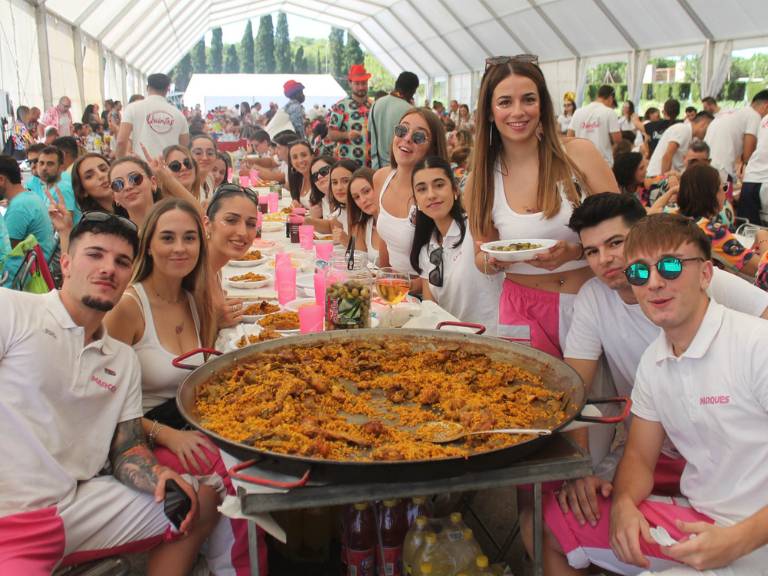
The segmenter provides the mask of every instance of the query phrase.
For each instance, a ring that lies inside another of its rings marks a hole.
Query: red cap
[[[366,70],[364,64],[354,64],[350,66],[348,74],[348,80],[354,82],[360,82],[369,80],[372,76]]]
[[[294,80],[288,80],[284,85],[284,95],[289,98],[300,92],[304,90],[304,85]]]

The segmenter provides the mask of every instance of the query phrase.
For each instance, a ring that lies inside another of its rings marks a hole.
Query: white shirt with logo
[[[588,139],[593,142],[610,166],[613,165],[612,143],[611,134],[620,131],[618,118],[614,111],[600,102],[596,101],[584,107],[577,109],[572,118],[570,126],[576,137]]]
[[[659,422],[687,462],[681,479],[681,492],[696,510],[725,525],[738,523],[768,505],[768,443],[765,438],[768,427],[768,355],[765,350],[768,339],[768,322],[726,308],[711,301],[705,316],[691,344],[679,357],[675,356],[665,334],[661,334],[649,347],[641,359],[632,396],[634,415],[649,421]],[[764,547],[749,556],[761,556],[762,568],[768,565],[768,547]]]
[[[143,159],[144,155],[141,147],[142,143],[153,157],[159,156],[167,146],[179,144],[179,136],[189,133],[187,120],[181,112],[160,95],[150,95],[143,100],[137,101],[128,105],[123,112],[122,122],[132,124],[131,138],[133,147],[133,154]]]
[[[743,140],[746,133],[757,137],[761,119],[759,113],[749,106],[740,109],[719,114],[715,120],[708,127],[705,141],[710,147],[711,165],[718,170],[724,170],[731,176],[736,176],[736,164],[741,158],[743,151]]]
[[[662,171],[662,161],[668,147],[671,142],[677,143],[678,147],[672,159],[671,169],[682,173],[684,166],[684,158],[689,148],[693,138],[692,125],[683,123],[677,123],[668,127],[664,132],[650,159],[646,177],[652,177],[660,175]]]
[[[760,126],[757,136],[757,146],[748,163],[745,170],[743,180],[744,182],[761,183],[768,183],[768,114],[761,119]]]
[[[0,439],[0,517],[69,503],[74,497],[78,483],[95,477],[107,462],[110,445],[118,423],[141,417],[141,372],[137,357],[130,347],[111,338],[104,332],[101,338],[83,347],[84,330],[73,321],[55,290],[41,296],[0,288]]]

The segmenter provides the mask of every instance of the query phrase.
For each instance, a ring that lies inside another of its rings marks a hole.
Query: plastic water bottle
[[[419,548],[423,545],[428,528],[428,518],[424,516],[419,516],[416,520],[413,526],[407,533],[403,546],[403,557],[404,571],[406,575],[412,575],[416,573],[418,565],[415,563]]]
[[[482,550],[476,541],[473,536],[473,531],[469,528],[465,528],[462,533],[462,540],[454,544],[451,553],[454,563],[454,568],[457,573],[471,571],[474,567],[476,558],[482,554]]]
[[[433,576],[451,576],[453,573],[453,562],[447,549],[439,542],[435,532],[427,532],[424,543],[417,553],[416,563],[420,567],[425,563],[431,564],[432,572]]]
[[[463,531],[468,527],[464,524],[462,514],[459,512],[455,512],[450,514],[448,526],[444,532],[445,537],[450,545],[454,545],[461,542],[463,539]]]
[[[483,555],[476,556],[475,565],[475,576],[494,576],[489,567],[489,560],[487,556]]]

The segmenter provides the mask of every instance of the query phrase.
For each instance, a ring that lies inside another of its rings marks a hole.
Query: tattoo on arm
[[[153,453],[146,444],[145,437],[140,418],[119,423],[112,441],[109,456],[113,469],[113,475],[122,483],[139,491],[150,493],[154,493],[157,482],[157,470],[158,464]]]

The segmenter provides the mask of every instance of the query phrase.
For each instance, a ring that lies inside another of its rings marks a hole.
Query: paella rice
[[[419,425],[439,420],[457,422],[469,430],[521,427],[554,427],[565,421],[565,393],[546,388],[539,377],[524,369],[457,346],[416,346],[413,340],[383,339],[372,341],[351,340],[288,347],[256,353],[214,375],[197,389],[196,408],[203,427],[229,440],[272,452],[339,461],[390,461],[430,459],[463,456],[505,447],[533,437],[524,435],[478,435],[450,444],[432,444],[419,435]]]

